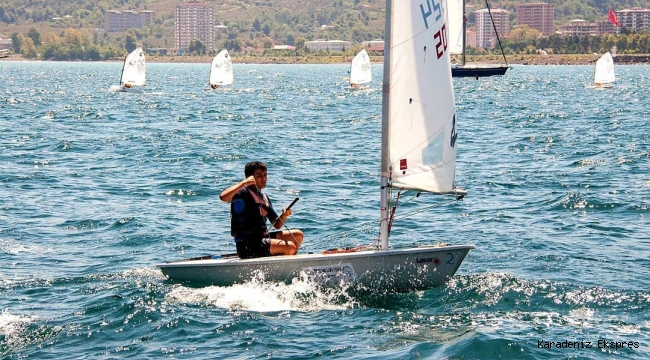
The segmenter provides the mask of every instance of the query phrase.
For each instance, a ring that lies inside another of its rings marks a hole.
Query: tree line
[[[133,32],[126,32],[119,43],[106,36],[99,35],[99,33],[76,29],[67,29],[58,34],[51,32],[42,33],[32,27],[27,33],[23,34],[17,32],[12,34],[11,38],[14,52],[22,54],[24,58],[33,59],[68,61],[78,60],[87,61],[95,61],[117,59],[122,58],[138,46],[138,37]],[[633,33],[629,34],[606,34],[602,36],[561,36],[555,35],[547,37],[510,37],[501,40],[505,54],[533,54],[540,49],[555,54],[578,54],[603,53],[616,46],[619,54],[645,54],[650,53],[650,33]],[[274,52],[274,55],[304,56],[313,55],[304,45],[304,38],[296,42],[296,51],[286,51],[280,53]],[[204,44],[199,40],[194,40],[190,45],[190,55],[214,55],[216,51],[208,52]],[[225,41],[223,47],[233,52],[241,51],[242,47],[241,39],[230,39]],[[498,49],[482,49],[468,48],[468,55],[476,55],[498,53]],[[347,49],[352,52],[356,49]],[[358,44],[356,48],[362,47]]]
[[[525,26],[511,33],[509,37],[500,39],[505,54],[534,54],[539,50],[543,50],[549,53],[556,54],[581,54],[602,53],[610,51],[615,45],[619,54],[646,54],[650,53],[650,32],[637,33],[623,32],[620,34],[604,34],[601,36],[571,36],[553,35],[546,37],[539,36],[539,32],[533,36],[518,36],[517,31],[527,31]],[[486,49],[468,48],[467,54],[474,55],[500,53],[498,47],[491,49]]]
[[[122,45],[101,36],[98,32],[69,28],[58,34],[50,31],[42,34],[33,27],[25,34],[15,32],[11,36],[13,51],[29,59],[40,59],[45,60],[68,61],[80,60],[85,61],[96,61],[120,58],[137,47],[137,37],[132,34],[126,34]]]

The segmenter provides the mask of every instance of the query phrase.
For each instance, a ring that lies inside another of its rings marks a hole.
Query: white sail
[[[596,63],[594,77],[594,83],[599,84],[610,84],[615,82],[615,76],[613,59],[610,53],[606,52]]]
[[[233,84],[234,81],[232,63],[231,58],[227,50],[224,49],[216,55],[212,61],[211,65],[211,69],[209,78],[209,82],[212,87],[219,86],[228,85]]]
[[[372,81],[371,64],[369,57],[365,49],[363,49],[354,57],[351,64],[350,75],[350,84],[356,84],[358,85],[368,83]]]
[[[447,19],[449,40],[448,43],[448,49],[451,55],[462,55],[464,51],[464,39],[463,34],[464,30],[464,12],[465,0],[447,0]]]
[[[392,21],[390,29],[389,52],[385,60],[384,86],[383,111],[382,175],[392,180],[392,188],[419,190],[436,193],[447,193],[454,189],[457,136],[454,99],[449,52],[446,36],[447,30],[445,8],[440,0],[411,0],[394,3],[392,7]]]
[[[131,86],[141,86],[145,85],[146,75],[146,70],[145,57],[142,48],[138,47],[125,57],[121,78],[120,80],[122,86],[128,84]]]

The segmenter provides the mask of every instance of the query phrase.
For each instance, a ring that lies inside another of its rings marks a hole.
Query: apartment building
[[[191,41],[198,39],[204,43],[208,52],[214,50],[214,29],[213,8],[211,4],[196,2],[191,2],[177,5],[175,13],[175,44],[177,49],[184,51],[188,50]]]
[[[580,19],[576,19],[568,22],[560,27],[560,31],[563,36],[594,36],[598,35],[598,25],[599,24]]]
[[[633,8],[623,10],[615,11],[618,21],[621,26],[616,30],[620,32],[620,28],[624,28],[638,32],[650,30],[650,9]]]
[[[483,9],[475,11],[476,35],[476,47],[481,48],[493,48],[498,45],[497,38],[497,34],[494,30],[495,26],[500,37],[504,37],[509,34],[509,12],[502,9],[492,9],[491,12],[492,17],[491,19],[489,9]],[[494,23],[493,27],[492,19]]]
[[[554,32],[554,5],[545,3],[538,2],[534,3],[520,4],[516,5],[516,19],[518,25],[526,25],[531,28],[539,30],[543,36],[551,36]]]
[[[121,32],[133,28],[142,28],[148,26],[153,20],[155,12],[146,10],[140,11],[126,11],[108,10],[105,14],[105,30],[108,32]]]
[[[602,19],[604,20],[599,20],[595,22],[597,29],[597,35],[600,36],[607,33],[614,34],[618,33],[617,32],[617,27],[608,20],[606,19]]]

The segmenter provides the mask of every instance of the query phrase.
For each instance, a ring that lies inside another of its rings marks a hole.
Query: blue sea
[[[117,92],[121,63],[5,62],[0,62],[0,359],[318,359],[650,359],[650,66],[616,66],[617,82],[610,90],[589,89],[594,66],[514,66],[504,77],[454,79],[459,134],[456,184],[469,192],[462,202],[428,194],[403,194],[391,237],[393,246],[441,242],[476,245],[449,283],[436,289],[402,294],[354,294],[342,289],[323,289],[297,279],[291,284],[258,281],[230,287],[202,287],[165,280],[155,264],[182,258],[235,251],[229,232],[229,206],[218,199],[221,190],[242,179],[244,164],[255,159],[269,163],[268,194],[278,209],[299,197],[287,226],[305,231],[303,252],[374,243],[378,235],[382,64],[373,64],[374,79],[369,88],[357,91],[346,90],[349,65],[234,65],[235,85],[213,91],[207,88],[209,64],[148,64],[147,85],[132,92]]]

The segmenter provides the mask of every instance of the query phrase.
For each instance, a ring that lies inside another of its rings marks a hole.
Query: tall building
[[[188,50],[191,41],[198,39],[204,43],[208,52],[214,50],[214,30],[213,9],[211,4],[195,2],[191,2],[177,5],[175,16],[175,38],[176,48],[180,50]]]
[[[554,32],[554,5],[545,3],[538,2],[538,3],[517,4],[516,9],[517,25],[526,25],[531,28],[539,30],[543,36],[551,36]]]
[[[650,9],[633,8],[617,11],[615,11],[618,21],[621,26],[617,29],[624,28],[629,30],[638,31],[636,32],[650,30]]]
[[[146,10],[140,11],[122,11],[110,10],[105,13],[105,28],[107,32],[121,32],[133,28],[142,28],[147,26],[152,22],[155,12]]]
[[[476,47],[483,48],[492,48],[498,45],[497,42],[497,35],[494,29],[496,27],[499,37],[503,37],[509,34],[509,12],[502,9],[492,9],[491,12],[492,18],[490,16],[490,11],[487,9],[483,9],[475,11],[476,33]],[[492,19],[495,23],[493,27]]]

